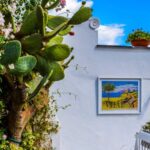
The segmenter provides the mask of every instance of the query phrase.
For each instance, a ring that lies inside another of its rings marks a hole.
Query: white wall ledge
[[[146,50],[150,50],[150,47],[144,47],[140,46],[138,47],[128,46],[114,45],[96,45],[96,48],[108,48],[106,49],[110,48],[113,49],[111,48],[120,49],[127,49],[138,50],[141,49],[139,50],[143,49]]]

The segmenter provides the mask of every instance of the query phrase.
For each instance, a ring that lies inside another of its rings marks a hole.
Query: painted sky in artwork
[[[118,81],[120,80],[116,81],[111,81],[111,80],[109,81],[106,80],[102,81],[102,88],[103,86],[104,85],[108,83],[113,84],[115,87],[114,91],[111,91],[110,93],[110,97],[118,97],[123,93],[126,91],[138,91],[139,82],[137,81]],[[102,91],[102,97],[107,97],[107,95],[108,97],[107,92]]]

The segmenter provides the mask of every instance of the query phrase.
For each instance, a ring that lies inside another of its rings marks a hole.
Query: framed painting
[[[97,111],[98,109],[98,114],[139,114],[141,111],[141,79],[133,78],[135,79],[125,78],[98,78],[98,99],[97,106],[98,104]]]

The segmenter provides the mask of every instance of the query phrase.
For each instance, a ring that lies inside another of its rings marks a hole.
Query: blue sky
[[[130,45],[125,42],[128,34],[134,29],[141,28],[146,31],[150,31],[150,0],[99,0],[86,0],[87,4],[86,5],[93,8],[93,17],[97,17],[100,21],[101,23],[99,28],[98,29],[99,40],[99,44],[106,45]],[[67,4],[65,8],[65,9],[69,9],[72,13],[71,14],[75,13],[80,7],[81,5],[81,1],[83,0],[66,0]]]
[[[126,45],[125,41],[128,34],[128,33],[132,31],[132,29],[141,28],[144,30],[149,31],[150,31],[150,0],[108,0],[110,1],[104,0],[93,0],[93,10],[94,8],[93,16],[99,18],[102,25],[109,26],[117,25],[117,27],[122,29],[123,31],[124,36],[119,37],[119,38],[115,44]]]

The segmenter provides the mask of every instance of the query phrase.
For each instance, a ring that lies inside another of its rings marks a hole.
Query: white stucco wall
[[[133,150],[135,142],[135,133],[139,131],[142,125],[146,122],[150,120],[150,105],[149,101],[150,95],[150,49],[135,48],[111,47],[104,46],[96,47],[97,43],[97,32],[89,28],[89,23],[87,22],[79,26],[74,29],[75,33],[75,36],[69,36],[66,40],[69,44],[75,48],[74,50],[75,60],[71,63],[70,67],[66,72],[66,77],[63,81],[56,83],[53,87],[53,91],[59,90],[61,92],[61,96],[55,95],[58,101],[59,106],[64,106],[70,104],[72,105],[65,110],[61,109],[60,108],[58,116],[62,127],[60,133],[60,150]],[[101,115],[97,116],[96,110],[97,92],[97,77],[108,78],[118,77],[121,78],[142,78],[142,113],[139,115]],[[77,64],[79,64],[78,70],[74,69]]]

